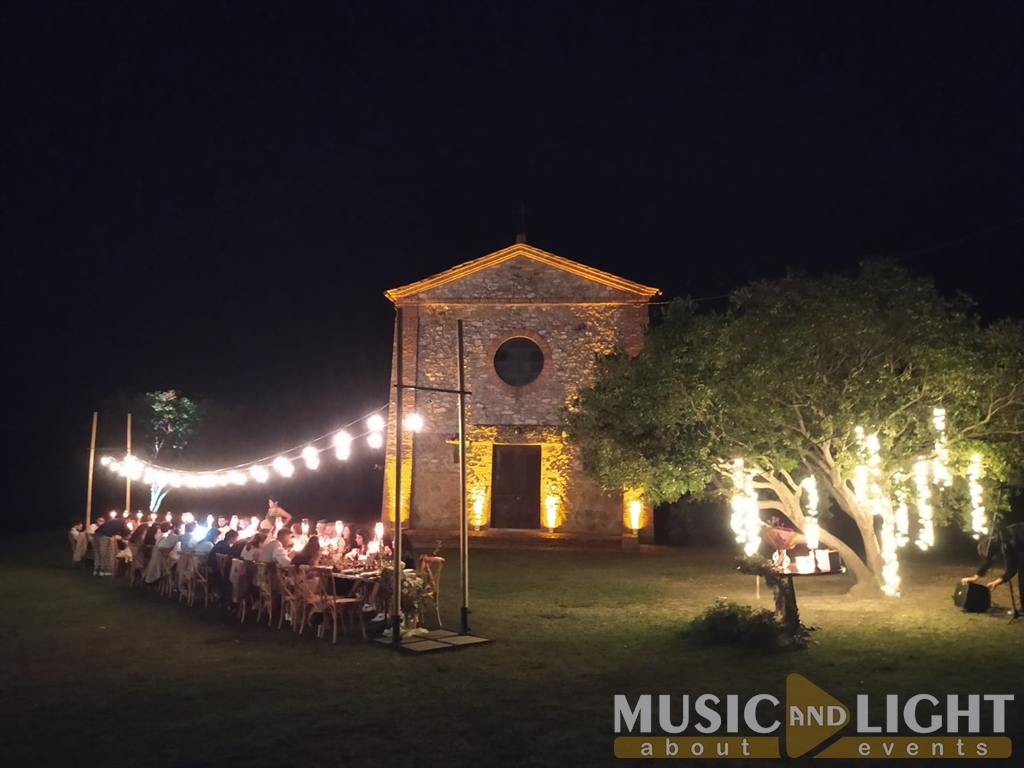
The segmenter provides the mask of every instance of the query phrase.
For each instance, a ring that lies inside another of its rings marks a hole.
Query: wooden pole
[[[97,432],[98,412],[94,412],[92,420],[92,425],[90,445],[89,464],[87,492],[87,502],[85,520],[86,529],[91,524],[91,515],[93,494],[94,472],[95,453]]]
[[[403,448],[402,426],[403,412],[403,310],[399,306],[396,310],[396,362],[395,366],[396,378],[396,400],[394,433],[395,439],[395,473],[394,502],[395,530],[394,543],[393,628],[393,644],[398,647],[401,641],[401,587],[403,574],[401,537],[401,497],[402,477],[401,472]]]
[[[130,471],[126,476],[125,514],[127,514],[131,506],[131,482]],[[127,416],[127,449],[126,456],[131,456],[132,423],[132,417],[130,413]]]
[[[467,492],[466,438],[465,367],[463,322],[460,318],[457,322],[458,395],[458,423],[460,470],[460,567],[462,587],[461,629],[462,635],[470,632],[468,618],[469,614],[468,523]]]

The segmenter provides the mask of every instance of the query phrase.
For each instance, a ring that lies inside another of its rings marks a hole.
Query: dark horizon
[[[384,292],[513,244],[525,204],[527,239],[541,249],[663,290],[663,296],[718,297],[751,279],[853,269],[863,257],[890,257],[935,280],[946,293],[970,293],[985,319],[1021,315],[1024,270],[1024,3],[859,3],[360,3],[6,3],[0,6],[0,208],[6,341],[5,390],[13,412],[4,422],[17,527],[53,527],[83,517],[90,418],[118,391],[172,389],[212,399],[236,412],[234,432],[221,438],[223,457],[268,455],[338,428],[386,404],[394,314]],[[359,468],[337,469],[315,484],[280,487],[284,507],[372,507],[378,472],[367,457]],[[124,414],[101,413],[101,445],[123,446]],[[96,510],[118,497],[116,482],[98,480]]]

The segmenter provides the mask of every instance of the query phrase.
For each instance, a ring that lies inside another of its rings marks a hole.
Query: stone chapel
[[[466,397],[467,507],[471,531],[534,531],[536,535],[577,534],[619,536],[626,540],[653,539],[653,516],[635,491],[603,492],[583,474],[580,460],[560,428],[560,412],[579,388],[591,383],[597,355],[620,349],[634,355],[641,347],[648,316],[648,301],[660,291],[578,263],[526,244],[523,237],[512,246],[384,293],[402,312],[402,349],[393,356],[382,519],[394,521],[396,382],[395,361],[401,351],[404,385],[458,390],[457,321],[463,320]],[[458,396],[444,392],[403,389],[402,414],[416,413],[423,421],[419,432],[403,429],[402,475],[402,527],[426,534],[450,534],[460,527],[460,470],[458,458]]]

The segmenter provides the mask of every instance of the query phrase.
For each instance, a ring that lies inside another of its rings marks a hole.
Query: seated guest
[[[226,575],[222,573],[217,560],[217,555],[222,554],[232,556],[231,551],[239,537],[238,531],[229,529],[221,540],[217,541],[209,552],[207,561],[208,577],[211,593],[222,597],[230,587],[225,583]]]
[[[407,533],[403,532],[401,541],[402,545],[402,560],[404,569],[415,569],[416,565],[416,559],[412,543]],[[389,557],[393,557],[393,535],[387,532],[383,537],[382,544],[383,551],[385,556]]]
[[[218,516],[217,527],[218,530],[222,536],[226,535],[229,530],[231,530],[230,520],[226,515],[221,514]]]
[[[179,543],[179,537],[169,522],[164,522],[160,526],[161,537],[155,543],[150,561],[147,566],[145,582],[150,585],[160,580],[165,559],[170,558],[173,550]]]
[[[241,554],[241,559],[245,561],[257,561],[261,550],[267,541],[268,537],[267,533],[261,530],[253,536],[253,537],[244,547]]]
[[[366,556],[368,553],[368,544],[371,539],[368,533],[365,529],[357,529],[355,536],[355,544],[352,551],[355,551],[358,556]]]
[[[144,549],[145,543],[149,530],[152,526],[148,523],[143,523],[134,530],[129,538],[129,547],[132,553],[133,567],[140,568],[144,568],[145,564],[144,559]]]
[[[181,538],[180,543],[180,550],[188,550],[193,548],[198,541],[194,540],[194,535],[198,524],[194,521],[190,521],[184,525],[184,534]]]
[[[232,537],[230,546],[228,552],[233,559],[240,558],[245,547],[249,543],[249,539],[243,539],[239,533],[235,531],[236,536]],[[226,535],[224,539],[228,539]]]
[[[342,530],[339,534],[340,539],[339,546],[339,550],[341,554],[346,554],[354,548],[353,536],[351,526],[347,525],[343,525]]]
[[[81,523],[77,523],[68,534],[73,547],[73,563],[81,562],[87,551],[89,538],[85,531],[85,526]]]
[[[295,554],[291,561],[296,566],[304,565],[315,566],[319,564],[319,560],[321,548],[319,536],[313,534],[301,551]]]
[[[208,555],[213,549],[217,540],[220,536],[220,531],[216,528],[211,528],[207,533],[205,537],[193,546],[192,550],[195,556],[201,556]]]
[[[266,544],[259,553],[258,562],[265,563],[275,563],[281,565],[288,565],[292,563],[288,553],[291,547],[293,539],[293,534],[290,528],[285,527],[279,530],[275,539]]]
[[[224,538],[214,543],[214,544],[208,555],[208,561],[211,566],[215,565],[216,561],[216,555],[221,554],[226,554],[232,557],[232,550],[239,537],[238,531],[229,529],[224,535]],[[238,549],[240,554],[241,548]]]
[[[143,546],[154,546],[160,534],[160,527],[155,524],[151,525],[147,524],[147,530],[143,542]]]

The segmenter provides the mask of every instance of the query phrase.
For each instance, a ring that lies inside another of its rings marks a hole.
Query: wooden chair
[[[426,588],[423,594],[423,600],[429,600],[433,603],[439,628],[443,626],[439,612],[440,590],[440,578],[445,559],[438,556],[421,555],[418,562],[418,568],[426,582]]]
[[[244,623],[250,603],[253,603],[254,589],[255,591],[254,583],[256,578],[257,568],[256,562],[236,559],[239,564],[240,573],[239,584],[239,619],[241,623]]]
[[[256,584],[258,591],[257,624],[261,621],[263,611],[265,606],[268,614],[268,625],[272,626],[274,607],[276,572],[276,565],[272,563],[266,563],[258,562],[257,567]]]
[[[159,586],[159,594],[162,596],[171,596],[175,588],[174,582],[176,561],[172,558],[170,549],[163,549],[161,553],[161,574]]]
[[[292,631],[297,632],[300,619],[299,615],[301,601],[300,586],[298,582],[299,575],[295,566],[291,565],[286,566],[281,565],[277,567],[277,581],[280,599],[280,607],[278,629],[282,628],[286,613],[290,613],[291,617]]]
[[[189,550],[183,550],[179,557],[177,570],[178,574],[178,580],[179,602],[184,600],[191,605],[191,597],[194,569],[194,554]]]
[[[220,598],[225,606],[230,607],[232,603],[231,596],[231,585],[230,581],[231,565],[231,558],[230,554],[222,553],[218,553],[215,557],[218,576],[217,583]]]
[[[351,630],[353,617],[358,620],[364,640],[366,637],[365,625],[362,620],[361,600],[353,597],[341,597],[337,595],[336,586],[333,573],[330,568],[318,568],[322,586],[324,618],[324,623],[319,627],[318,636],[323,637],[325,632],[327,619],[330,618],[333,624],[333,632],[332,643],[337,643],[338,623],[348,618],[348,629]]]
[[[134,548],[133,553],[133,557],[130,564],[128,575],[130,587],[134,587],[137,580],[140,584],[144,583],[146,567],[148,563],[148,558],[146,551],[152,549],[152,546],[140,546]]]
[[[299,621],[299,635],[303,632],[311,613],[323,612],[324,606],[323,582],[319,575],[318,570],[307,565],[301,565],[298,569],[297,585],[298,593],[298,603],[301,613]],[[320,632],[318,627],[318,637]]]
[[[190,583],[189,602],[189,606],[193,605],[198,590],[202,589],[204,597],[204,609],[208,607],[209,597],[209,579],[208,560],[207,555],[203,554],[197,555],[193,554],[193,562]]]

